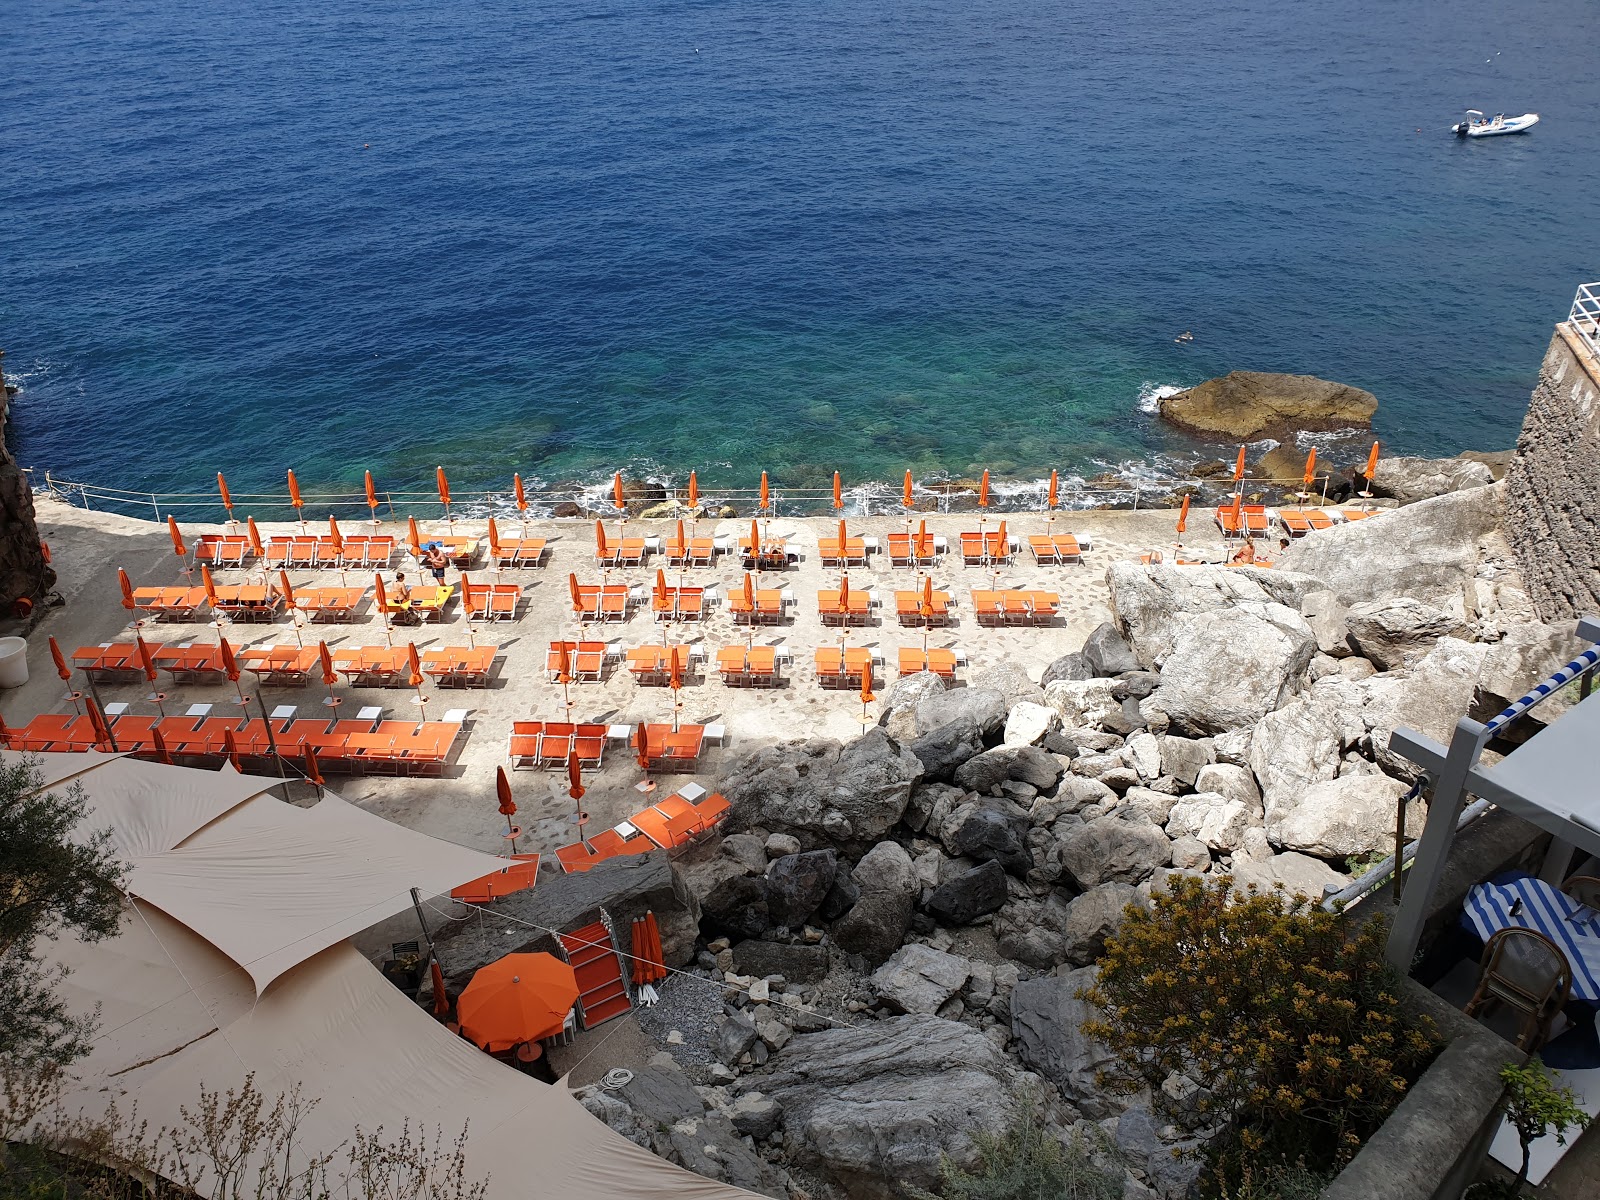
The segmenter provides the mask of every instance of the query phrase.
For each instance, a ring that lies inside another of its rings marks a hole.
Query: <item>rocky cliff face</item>
[[[28,482],[6,445],[5,432],[10,397],[0,387],[0,619],[17,613],[19,602],[26,601],[36,606],[55,585],[55,574],[46,563],[41,549],[31,492]]]

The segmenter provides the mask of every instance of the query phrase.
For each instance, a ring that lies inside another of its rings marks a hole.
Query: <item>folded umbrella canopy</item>
[[[759,494],[759,507],[764,510],[770,509],[770,491],[767,471],[763,471],[761,476]]]
[[[903,490],[903,507],[910,511],[914,506],[914,490],[912,473],[909,469],[905,472]]]
[[[167,765],[173,765],[173,760],[168,746],[158,724],[151,727],[150,732],[152,748],[157,762]]]
[[[97,748],[103,746],[113,753],[119,752],[116,744],[104,715],[93,697],[86,699],[86,707],[91,726],[95,735]]]
[[[597,556],[603,563],[609,556],[609,547],[602,521],[598,519],[595,522],[595,540]]]
[[[519,474],[514,474],[513,482],[515,503],[519,512],[525,516],[528,505],[523,482]]]
[[[364,485],[366,500],[371,516],[372,523],[375,525],[380,524],[376,515],[379,503],[374,481],[370,469],[364,473]]]
[[[1362,473],[1367,479],[1370,487],[1375,472],[1379,457],[1379,443],[1375,441],[1372,446],[1364,469]]]
[[[1179,516],[1177,521],[1176,530],[1177,534],[1181,535],[1186,532],[1187,520],[1191,502],[1191,494],[1185,493],[1182,499]]]
[[[258,528],[253,517],[247,517],[246,526],[248,539],[251,551],[257,558],[264,556],[264,548]]]
[[[414,516],[408,516],[408,527],[407,544],[414,557],[420,558],[422,554],[420,533]]]
[[[548,953],[508,955],[477,970],[456,1004],[462,1034],[479,1047],[493,1054],[560,1033],[579,993],[572,967]]]
[[[287,481],[291,505],[296,508],[303,529],[304,525],[303,512],[303,501],[294,471],[290,468],[287,472]]]
[[[441,503],[446,511],[446,515],[448,520],[451,502],[451,498],[447,478],[442,466],[437,466],[436,471],[436,484]]]
[[[1046,501],[1047,509],[1052,511],[1058,506],[1059,498],[1058,494],[1059,488],[1058,470],[1052,469],[1049,482]]]
[[[387,644],[392,645],[391,626],[389,609],[386,588],[382,576],[375,573],[375,601],[377,608],[383,619]]]
[[[501,552],[501,545],[496,521],[494,517],[490,516],[487,523],[487,533],[491,558],[497,566]]]
[[[679,551],[681,556],[686,559],[688,555],[688,547],[685,538],[685,529],[683,521],[680,517],[676,523],[676,538]]]
[[[613,504],[619,510],[624,510],[626,506],[623,481],[620,472],[615,472],[613,484]]]
[[[216,614],[220,617],[219,607],[220,603],[212,574],[207,564],[201,563],[201,575],[202,587],[205,593],[208,603]]]
[[[650,760],[647,724],[641,720],[635,728],[635,740],[637,753],[636,757],[641,769],[648,772],[650,765]]]
[[[984,508],[989,507],[990,473],[986,468],[981,475],[978,502],[979,507]]]
[[[1314,481],[1317,453],[1315,446],[1309,451],[1304,470],[1302,481],[1305,488],[1309,491]]]
[[[1245,463],[1247,447],[1241,444],[1238,451],[1233,477],[1233,481],[1236,485],[1243,479],[1245,468]]]
[[[842,491],[842,483],[840,473],[836,471],[833,477],[833,506],[835,510],[842,510],[843,506]]]
[[[168,530],[174,549],[174,554],[179,557],[183,557],[187,554],[187,550],[174,517],[170,513],[167,519]]]
[[[324,781],[316,755],[315,750],[311,743],[308,741],[303,744],[303,767],[306,779],[319,789],[319,794],[324,785]]]
[[[698,489],[696,471],[691,471],[688,483],[688,505],[692,509],[698,506],[699,494]]]
[[[575,573],[569,573],[569,592],[574,612],[583,613],[583,607],[581,591]]]
[[[841,614],[847,614],[849,610],[849,586],[848,575],[844,574],[841,579],[837,602],[837,612]]]
[[[926,518],[919,520],[915,550],[917,557],[924,558],[931,556],[932,543],[926,527]]]
[[[217,483],[221,502],[227,514],[230,525],[236,525],[233,514],[233,504],[230,492],[222,472],[217,472]]]
[[[329,690],[329,694],[324,703],[329,707],[336,707],[341,702],[333,695],[333,686],[337,680],[337,674],[332,659],[331,653],[325,641],[318,641],[318,647],[321,679]]]
[[[119,586],[121,593],[121,602],[123,607],[130,612],[136,611],[137,607],[132,584],[124,568],[118,567],[118,573]]]
[[[58,675],[62,681],[68,685],[69,689],[66,697],[73,703],[75,713],[78,709],[77,703],[81,695],[71,688],[72,672],[59,645],[53,635],[49,635],[48,640],[50,652]]]
[[[243,773],[238,744],[233,730],[226,728],[223,732],[224,754],[236,772]]]
[[[246,699],[240,685],[241,671],[230,644],[226,638],[219,636],[219,646],[221,659],[225,676],[230,681],[235,683],[239,699],[242,705]]]

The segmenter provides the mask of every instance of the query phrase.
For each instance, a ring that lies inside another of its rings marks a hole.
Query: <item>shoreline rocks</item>
[[[1234,371],[1163,399],[1160,403],[1160,416],[1191,433],[1226,440],[1251,440],[1295,431],[1369,427],[1378,405],[1376,397],[1363,389],[1306,375],[1245,371]]]

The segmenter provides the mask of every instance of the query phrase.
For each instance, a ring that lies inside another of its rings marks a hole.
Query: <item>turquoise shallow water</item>
[[[1379,434],[1393,451],[1432,453],[1510,444],[1548,336],[1579,282],[1600,274],[1599,10],[1585,0],[1528,0],[1510,22],[1487,0],[1417,10],[1366,0],[1295,6],[1240,0],[1208,8],[1135,0],[1119,5],[699,1],[618,5],[394,0],[352,9],[279,0],[227,13],[195,0],[22,1],[8,10],[11,72],[0,150],[9,178],[0,327],[23,392],[13,411],[19,456],[68,478],[154,490],[203,489],[219,467],[239,489],[278,487],[288,466],[311,488],[356,482],[367,467],[391,488],[424,484],[442,462],[459,488],[598,477],[618,467],[749,484],[764,467],[789,484],[974,471],[1081,473],[1195,451],[1138,410],[1140,394],[1240,367],[1304,371],[1365,386],[1380,396]],[[1464,105],[1544,114],[1533,135],[1460,144],[1445,129]]]

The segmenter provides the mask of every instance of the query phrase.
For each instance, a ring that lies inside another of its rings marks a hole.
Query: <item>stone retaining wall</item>
[[[1600,361],[1565,325],[1558,325],[1546,354],[1507,476],[1505,527],[1529,592],[1542,618],[1550,620],[1600,612]]]

